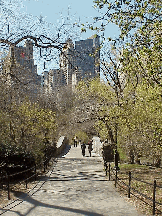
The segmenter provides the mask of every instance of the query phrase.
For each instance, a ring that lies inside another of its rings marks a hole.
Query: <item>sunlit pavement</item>
[[[64,216],[74,216],[78,215],[99,216],[103,215],[106,216],[135,216],[142,215],[129,203],[125,201],[115,189],[113,181],[108,181],[103,170],[103,165],[101,161],[101,157],[92,152],[92,157],[89,157],[88,149],[86,149],[86,153],[85,157],[82,156],[81,151],[81,147],[80,145],[76,147],[72,146],[69,152],[58,159],[56,166],[50,176],[39,190],[32,196],[26,196],[26,194],[21,195],[22,200],[25,200],[21,204],[17,206],[10,211],[2,214],[6,216],[18,215],[22,216],[26,215],[35,216],[49,216],[47,215],[53,216],[57,215]],[[39,183],[42,184],[43,180]]]

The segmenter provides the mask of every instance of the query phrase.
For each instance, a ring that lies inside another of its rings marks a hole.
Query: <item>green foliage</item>
[[[29,153],[35,157],[36,161],[40,161],[44,156],[44,151],[48,146],[46,145],[52,145],[54,141],[55,137],[56,126],[55,117],[55,113],[48,109],[44,109],[40,108],[38,104],[27,101],[20,104],[16,104],[12,103],[11,110],[1,111],[0,114],[0,123],[1,127],[0,134],[0,143],[7,149],[9,145],[12,150],[14,149],[14,153]]]
[[[89,139],[88,135],[83,131],[79,131],[75,133],[75,136],[79,139],[77,140],[81,140],[82,143],[88,143]]]
[[[109,86],[104,83],[100,82],[100,78],[98,78],[85,82],[83,81],[78,84],[78,92],[80,96],[81,97],[85,99],[89,97],[94,98],[97,103],[99,107],[99,108],[95,114],[97,120],[95,124],[96,130],[100,133],[100,137],[103,139],[110,138],[112,143],[114,144],[114,140],[113,134],[115,131],[115,125],[117,120],[116,115],[116,108],[113,103],[116,103],[116,99],[115,92],[111,90],[110,86]]]
[[[162,97],[161,99],[162,92],[161,87],[157,86],[148,86],[145,82],[141,83],[135,88],[131,82],[127,84],[122,93],[122,97],[118,98],[120,103],[118,104],[115,92],[106,83],[102,83],[99,79],[95,79],[87,82],[80,82],[78,86],[78,90],[80,94],[83,98],[94,97],[99,105],[99,109],[96,115],[96,124],[95,122],[96,129],[100,135],[101,139],[109,139],[113,144],[115,140],[116,126],[117,124],[118,128],[118,145],[121,156],[123,161],[127,161],[125,154],[130,158],[134,155],[132,160],[138,161],[142,155],[146,157],[153,157],[157,160],[161,157],[162,151]]]
[[[121,125],[125,126],[123,131],[122,129],[122,136],[127,136],[134,137],[136,133],[137,135],[138,133],[138,137],[136,137],[136,142],[134,139],[134,142],[138,148],[138,141],[139,143],[140,149],[142,148],[145,153],[146,156],[151,155],[160,155],[162,152],[162,147],[161,143],[162,139],[161,140],[162,134],[162,100],[161,96],[162,90],[159,86],[153,87],[146,84],[139,84],[136,90],[136,93],[135,104],[132,104],[132,100],[131,97],[127,103],[123,103],[120,120],[121,120]],[[140,138],[139,140],[137,139]]]
[[[125,170],[139,169],[137,168],[141,169],[144,169],[145,170],[149,169],[149,167],[144,165],[132,164],[119,164],[120,169]]]
[[[112,45],[110,52],[108,54],[109,62],[101,62],[102,66],[103,72],[107,80],[107,84],[110,88],[104,91],[102,90],[106,87],[101,87],[94,89],[95,93],[100,99],[100,103],[99,122],[96,123],[99,131],[102,137],[110,136],[115,135],[115,127],[117,128],[116,133],[119,146],[124,149],[131,162],[138,161],[141,156],[154,158],[157,163],[160,162],[162,153],[162,106],[162,91],[161,60],[162,54],[161,50],[162,42],[161,38],[162,26],[161,20],[162,4],[160,0],[149,0],[110,1],[99,0],[94,2],[96,7],[106,14],[101,18],[105,21],[116,24],[120,28],[121,34],[117,40],[110,38],[107,39]],[[114,52],[117,48],[123,50],[119,53],[118,58],[113,58]],[[101,20],[98,16],[95,20]]]
[[[85,28],[81,28],[81,32],[86,32],[86,29]]]
[[[128,162],[128,158],[126,153],[123,148],[120,148],[118,144],[118,152],[120,156],[120,163]]]
[[[116,43],[118,43],[118,46],[121,46],[123,50],[123,54],[120,60],[122,63],[122,69],[125,73],[130,75],[132,73],[140,75],[140,77],[146,80],[152,84],[156,83],[157,84],[162,85],[161,68],[161,60],[162,54],[161,49],[162,41],[161,37],[162,27],[161,17],[162,9],[162,5],[161,0],[150,0],[152,1],[145,0],[135,1],[131,0],[127,1],[116,1],[116,0],[109,2],[101,0],[99,1],[94,1],[95,5],[100,9],[104,7],[104,15],[105,16],[101,18],[107,22],[116,24],[120,29],[121,33],[117,41],[110,38],[107,39],[113,42],[116,47]],[[122,42],[126,39],[126,43]],[[107,11],[105,15],[105,10]],[[100,18],[98,20],[102,19]]]

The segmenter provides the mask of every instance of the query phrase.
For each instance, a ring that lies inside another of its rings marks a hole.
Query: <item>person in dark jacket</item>
[[[86,146],[83,142],[83,144],[81,144],[82,154],[84,156],[85,156],[85,152]]]
[[[88,143],[88,150],[91,158],[91,151],[94,149],[92,147],[93,143],[92,145],[92,141],[91,139]]]

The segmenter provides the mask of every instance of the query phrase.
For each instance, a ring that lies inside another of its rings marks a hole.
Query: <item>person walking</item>
[[[76,147],[77,147],[78,141],[78,137],[76,135],[75,142]]]
[[[81,144],[82,154],[84,156],[85,156],[85,152],[86,146],[83,142],[83,144]]]
[[[74,147],[77,147],[77,137],[75,135],[74,140]]]
[[[76,135],[74,138],[74,147],[77,147],[77,139],[78,139]]]
[[[92,145],[92,141],[91,139],[88,143],[88,150],[91,158],[91,151],[94,149],[92,147],[93,143]]]
[[[74,142],[74,148],[75,146],[75,136],[73,140]]]

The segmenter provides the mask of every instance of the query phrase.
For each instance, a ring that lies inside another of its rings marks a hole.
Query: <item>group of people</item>
[[[89,141],[88,144],[82,143],[82,145],[81,142],[82,141],[77,139],[79,138],[75,137],[74,136],[73,142],[74,140],[74,147],[77,147],[77,144],[80,144],[81,144],[81,149],[82,151],[82,155],[85,156],[85,153],[86,145],[88,145],[88,149],[90,157],[91,157],[91,153],[93,149],[92,147],[93,143],[92,145],[92,140]]]
[[[92,140],[90,140],[87,145],[88,145],[88,150],[91,158],[91,153],[93,149],[92,147],[93,143],[92,145]],[[84,142],[82,145],[81,143],[82,155],[85,156],[85,153],[86,145]]]

